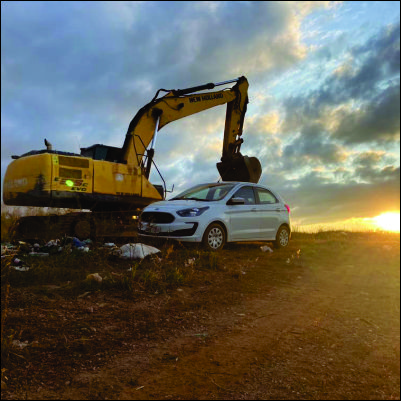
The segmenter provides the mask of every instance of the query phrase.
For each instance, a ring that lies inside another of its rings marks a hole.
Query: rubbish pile
[[[18,271],[28,271],[30,267],[26,263],[23,259],[27,257],[46,257],[63,252],[90,252],[93,245],[92,239],[81,240],[75,237],[65,237],[62,239],[49,240],[46,244],[42,245],[38,243],[31,244],[20,240],[17,244],[5,243],[1,243],[1,258],[10,258],[12,267]],[[113,243],[105,243],[101,248],[105,249],[112,255],[122,259],[142,259],[149,255],[160,252],[160,250],[151,246],[139,243],[129,243],[119,247]]]

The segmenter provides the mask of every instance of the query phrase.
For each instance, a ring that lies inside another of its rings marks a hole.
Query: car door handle
[[[282,210],[278,208],[274,210],[277,212],[280,212]]]
[[[257,208],[252,208],[251,211],[256,212],[257,210]]]

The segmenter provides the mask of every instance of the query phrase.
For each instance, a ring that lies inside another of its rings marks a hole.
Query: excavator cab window
[[[89,157],[95,160],[103,160],[117,163],[121,163],[125,164],[126,162],[121,161],[121,155],[122,151],[121,148],[103,145],[101,144],[96,144],[86,148],[81,148],[81,155],[85,157]]]

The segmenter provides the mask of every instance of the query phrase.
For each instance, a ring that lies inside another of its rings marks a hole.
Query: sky
[[[350,227],[354,224],[369,223],[385,212],[400,212],[400,3],[395,1],[351,2],[312,1],[286,2],[261,1],[119,2],[14,2],[2,1],[1,7],[1,182],[12,155],[45,148],[43,141],[46,137],[56,150],[80,153],[79,148],[99,144],[121,147],[130,121],[139,109],[151,100],[159,88],[178,89],[245,76],[249,82],[249,102],[244,124],[242,154],[259,157],[263,171],[259,183],[270,186],[281,194],[290,206],[293,224],[299,227],[325,226]],[[215,164],[220,160],[225,119],[225,105],[170,123],[158,133],[155,151],[155,161],[173,195],[188,187],[199,183],[216,181],[219,177]],[[150,182],[162,183],[154,170]]]

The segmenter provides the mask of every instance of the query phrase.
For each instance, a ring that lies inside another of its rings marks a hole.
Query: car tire
[[[210,251],[217,251],[222,249],[226,242],[226,234],[224,229],[221,224],[217,223],[211,223],[206,229],[203,236],[203,244],[206,249]]]
[[[288,246],[290,237],[290,233],[289,229],[285,226],[281,226],[278,230],[276,236],[276,240],[274,241],[274,245],[276,249],[284,248]]]

